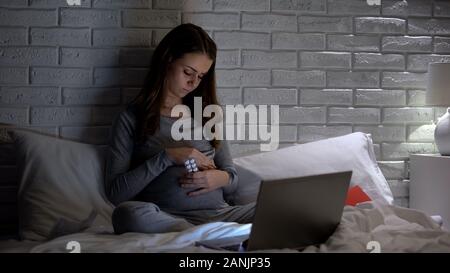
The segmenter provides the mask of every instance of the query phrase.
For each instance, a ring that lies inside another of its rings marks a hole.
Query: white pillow
[[[371,199],[384,203],[392,204],[393,200],[393,195],[388,184],[377,163],[373,147],[373,143],[370,135],[359,132],[351,134],[284,148],[278,150],[241,157],[233,159],[234,163],[250,170],[258,174],[264,180],[304,176],[351,170],[353,171],[350,186],[358,185],[368,194]],[[239,184],[246,182],[239,180]]]
[[[92,226],[103,226],[112,231],[111,218],[113,207],[107,200],[104,190],[103,180],[104,176],[104,149],[100,146],[75,142],[33,132],[18,130],[9,132],[16,146],[18,166],[20,171],[20,182],[18,194],[19,218],[19,234],[22,239],[40,241],[71,233],[79,232]]]

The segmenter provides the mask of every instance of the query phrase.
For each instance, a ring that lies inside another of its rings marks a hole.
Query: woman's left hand
[[[212,191],[224,186],[226,186],[229,182],[229,174],[225,171],[214,169],[206,170],[193,173],[187,173],[184,177],[180,179],[180,186],[184,188],[188,188],[197,189],[188,193],[188,196],[194,196]]]

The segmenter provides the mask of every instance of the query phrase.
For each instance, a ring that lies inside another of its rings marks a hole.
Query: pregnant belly
[[[195,190],[191,188],[187,189],[180,187],[179,180],[185,173],[185,170],[183,166],[172,166],[168,168],[156,178],[139,194],[137,199],[141,201],[151,202],[156,204],[162,209],[166,208],[171,210],[182,211],[192,210],[215,209],[221,208],[229,205],[224,201],[222,189],[219,189],[192,197],[187,195],[188,192]]]

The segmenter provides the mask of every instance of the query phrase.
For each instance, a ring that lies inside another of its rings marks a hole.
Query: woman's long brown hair
[[[206,54],[213,62],[208,72],[203,77],[198,87],[183,98],[182,102],[190,108],[192,115],[194,112],[194,97],[202,97],[203,108],[211,104],[218,104],[216,92],[215,67],[217,50],[216,44],[202,28],[193,24],[181,24],[170,31],[161,41],[156,48],[153,54],[149,70],[143,87],[140,92],[130,104],[134,104],[137,108],[138,123],[137,130],[137,142],[144,142],[147,136],[152,135],[159,129],[160,109],[163,102],[163,94],[165,79],[170,63],[180,58],[185,54],[190,53],[199,53]],[[219,141],[215,139],[210,142],[216,149],[219,145]],[[203,118],[203,126],[208,119]]]

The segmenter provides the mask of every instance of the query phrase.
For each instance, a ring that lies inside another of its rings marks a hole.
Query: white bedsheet
[[[304,252],[370,252],[374,249],[369,244],[378,244],[380,248],[380,252],[450,252],[450,232],[444,230],[430,217],[424,213],[419,211],[396,206],[382,205],[371,202],[355,207],[345,207],[343,217],[339,226],[336,231],[325,244],[323,244],[318,247],[309,247]],[[367,244],[372,241],[376,243]]]
[[[441,229],[431,218],[418,211],[395,206],[382,205],[371,202],[355,207],[345,207],[341,224],[327,242],[317,247],[313,246],[306,248],[303,252],[369,252],[374,249],[367,248],[369,242],[373,241],[378,244],[381,252],[450,252],[450,233]],[[120,235],[115,235],[107,232],[98,227],[79,233],[61,237],[38,245],[30,244],[27,250],[31,252],[71,252],[65,248],[68,242],[75,241],[79,243],[81,252],[216,252],[218,251],[194,246],[194,241],[246,234],[250,232],[251,224],[244,224],[216,222],[197,226],[182,232],[155,234],[127,233]],[[295,252],[291,248],[282,250],[267,250],[264,252]]]

